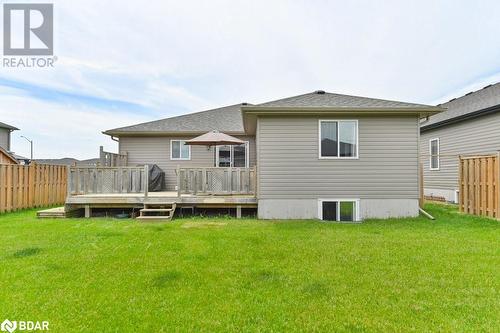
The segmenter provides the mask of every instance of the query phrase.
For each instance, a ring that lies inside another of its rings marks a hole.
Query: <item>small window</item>
[[[429,149],[430,153],[430,167],[429,165],[430,170],[439,170],[440,166],[439,153],[440,155],[440,149],[439,144],[440,146],[439,138],[434,139],[430,140],[430,145]]]
[[[191,146],[185,144],[185,141],[181,140],[171,140],[171,160],[190,160],[191,158]]]
[[[358,208],[359,204],[357,199],[340,200],[336,200],[319,200],[319,206],[320,215],[319,217],[321,220],[328,221],[351,222],[358,221]]]
[[[319,154],[320,158],[358,158],[358,122],[355,120],[319,120],[319,137],[320,141]]]

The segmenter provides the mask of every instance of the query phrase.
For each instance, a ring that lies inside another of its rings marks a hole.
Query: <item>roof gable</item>
[[[19,163],[15,157],[10,153],[2,147],[0,147],[0,154],[11,160],[14,164],[19,164]]]
[[[323,108],[405,108],[427,108],[431,106],[427,105],[403,102],[363,97],[331,93],[319,90],[314,92],[296,96],[280,99],[255,105],[257,107],[267,107],[296,108],[305,107],[310,108],[314,107]]]

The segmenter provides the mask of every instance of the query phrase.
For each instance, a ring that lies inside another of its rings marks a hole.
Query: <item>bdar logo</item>
[[[17,327],[17,322],[15,321],[11,321],[7,319],[5,319],[0,325],[0,330],[2,331],[6,331],[11,333],[15,331]]]

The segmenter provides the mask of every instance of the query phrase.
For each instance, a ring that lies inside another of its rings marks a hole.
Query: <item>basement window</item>
[[[439,157],[440,151],[440,143],[439,139],[440,138],[430,139],[429,144],[430,159],[429,162],[430,162],[429,169],[432,170],[439,170],[440,166],[440,161]]]
[[[326,221],[348,222],[352,222],[359,221],[359,199],[319,199],[319,207],[318,211],[319,219]]]

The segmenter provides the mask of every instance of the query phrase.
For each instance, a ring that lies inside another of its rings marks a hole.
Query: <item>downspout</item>
[[[435,220],[435,218],[423,209],[421,208],[419,208],[419,211],[424,215],[430,219],[433,220]]]

